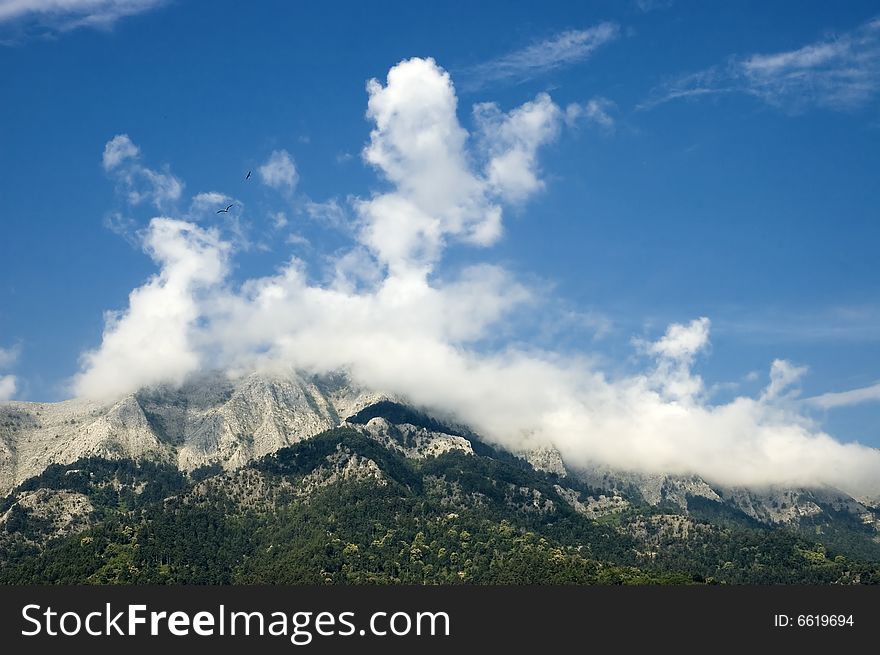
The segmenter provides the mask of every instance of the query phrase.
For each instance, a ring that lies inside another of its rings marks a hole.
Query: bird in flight
[[[248,180],[251,176],[251,171],[248,171],[247,175],[246,176],[246,180]]]
[[[230,204],[224,209],[217,210],[216,214],[217,213],[228,213],[230,209],[231,208],[235,205],[234,204]]]

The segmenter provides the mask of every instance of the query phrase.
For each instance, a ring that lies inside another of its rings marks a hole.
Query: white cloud
[[[636,107],[641,110],[651,109],[662,104],[676,100],[689,99],[697,99],[721,94],[738,92],[742,91],[731,81],[731,75],[727,70],[717,66],[713,66],[705,70],[691,73],[667,80],[652,90],[648,98]]]
[[[0,370],[9,369],[16,363],[20,355],[21,350],[20,345],[16,345],[9,348],[4,348],[0,347]]]
[[[345,210],[336,198],[321,202],[307,201],[305,205],[305,211],[309,218],[327,227],[337,230],[346,231],[350,229],[352,221]]]
[[[614,130],[615,122],[612,114],[617,107],[612,100],[597,95],[595,98],[591,98],[583,108],[583,114],[587,121],[596,125],[605,130],[610,132]]]
[[[880,493],[880,450],[838,442],[820,429],[785,392],[803,371],[780,359],[772,364],[770,385],[758,398],[743,396],[715,405],[694,367],[711,342],[708,317],[669,326],[657,339],[637,342],[649,360],[641,371],[611,374],[599,367],[588,354],[555,353],[497,339],[519,313],[534,314],[539,296],[498,266],[478,265],[440,275],[435,267],[449,238],[484,246],[500,234],[502,202],[539,189],[534,150],[553,136],[562,112],[545,96],[505,114],[496,108],[480,108],[486,126],[474,141],[457,121],[457,99],[448,75],[431,60],[407,60],[390,70],[386,85],[370,82],[368,117],[376,124],[363,157],[389,182],[391,188],[355,202],[361,224],[357,244],[337,255],[332,279],[323,284],[309,278],[305,264],[293,257],[272,275],[232,284],[227,257],[232,248],[213,231],[171,218],[153,219],[145,236],[145,249],[156,261],[160,272],[131,293],[127,310],[109,315],[101,347],[83,356],[83,370],[74,382],[78,394],[117,395],[160,380],[178,381],[203,366],[220,367],[233,374],[264,368],[324,372],[346,369],[358,384],[408,397],[413,402],[471,425],[488,439],[515,449],[552,444],[572,467],[597,463],[628,470],[700,475],[713,482],[732,485],[832,485],[854,494]],[[522,175],[493,177],[491,162],[515,150],[524,160]]]
[[[646,13],[657,10],[669,9],[673,4],[673,0],[635,0],[635,5],[641,12]]]
[[[10,374],[0,375],[0,401],[6,401],[12,399],[18,389],[18,381],[17,376]],[[8,348],[0,347],[0,372],[12,368],[17,362],[19,358],[21,350],[20,343]]]
[[[540,328],[544,341],[556,342],[571,336],[581,337],[586,333],[590,335],[590,340],[599,341],[611,334],[614,329],[614,324],[611,318],[603,313],[596,311],[577,311],[564,306],[559,308],[552,308],[547,314]]]
[[[273,151],[267,161],[257,169],[263,183],[275,189],[291,193],[295,189],[299,177],[292,157],[287,151],[282,149]]]
[[[850,110],[863,107],[876,97],[880,87],[880,19],[874,19],[849,32],[832,36],[791,51],[731,58],[725,66],[717,66],[671,80],[654,89],[649,98],[639,106],[645,110],[676,99],[701,97],[723,93],[744,93],[758,98],[769,105],[791,112],[798,112],[811,107],[820,107],[836,110]]]
[[[208,208],[217,207],[224,208],[227,201],[231,200],[231,197],[221,192],[212,191],[210,192],[201,192],[195,195],[192,200],[193,206],[199,208]]]
[[[368,117],[376,123],[363,156],[393,184],[395,190],[355,203],[361,222],[360,241],[397,274],[406,269],[424,274],[436,262],[449,238],[486,247],[498,239],[502,231],[500,199],[520,201],[543,186],[537,177],[535,150],[556,135],[561,112],[545,94],[505,115],[493,104],[478,105],[475,110],[481,131],[479,142],[483,152],[468,152],[468,134],[458,121],[456,95],[449,75],[431,59],[409,59],[390,69],[385,87],[376,80],[369,81]],[[481,155],[486,162],[484,172],[474,171],[470,162]]]
[[[135,206],[147,201],[160,211],[170,209],[182,195],[184,184],[168,171],[160,172],[145,166],[141,163],[140,149],[133,143],[127,134],[121,134],[113,137],[105,146],[102,162],[105,170],[116,182],[118,191],[123,195],[129,204]]]
[[[0,401],[7,401],[12,399],[17,390],[17,378],[13,375],[0,376]]]
[[[788,313],[774,309],[762,311],[751,308],[746,315],[726,317],[715,321],[720,330],[726,333],[735,333],[738,339],[744,339],[763,344],[827,342],[874,343],[880,340],[880,330],[876,329],[880,321],[880,305],[867,305],[818,307],[808,312]]]
[[[465,71],[466,87],[475,89],[493,82],[509,80],[520,81],[533,78],[555,69],[582,61],[589,57],[600,47],[615,40],[619,35],[619,26],[608,21],[586,29],[565,31],[543,41],[535,43],[525,48],[473,67]]]
[[[753,55],[739,63],[749,91],[771,105],[797,109],[814,104],[834,109],[849,109],[862,106],[874,97],[880,87],[880,20],[875,20],[852,32],[809,45],[793,51],[764,55]]]
[[[160,209],[178,200],[182,194],[183,184],[174,176],[167,172],[162,173],[146,168],[141,168],[139,172],[147,186],[145,190],[139,191],[132,188],[129,192],[129,198],[132,204],[138,204],[146,200],[150,202],[155,206]]]
[[[579,121],[583,119],[589,123],[594,124],[606,131],[610,132],[614,130],[615,126],[615,120],[612,114],[615,110],[616,106],[614,102],[607,98],[597,96],[582,104],[572,103],[567,106],[565,112],[565,121],[567,125],[571,127],[576,126]]]
[[[869,402],[880,402],[880,381],[878,383],[865,387],[850,390],[842,392],[832,392],[823,394],[805,399],[801,402],[826,410],[841,407],[847,407]]]
[[[16,376],[11,374],[0,375],[0,401],[6,401],[12,399],[18,389],[18,381]],[[17,344],[9,348],[4,348],[0,347],[0,373],[4,370],[12,368],[17,362],[21,351],[20,345]]]
[[[710,320],[704,316],[687,325],[675,324],[670,325],[662,338],[655,342],[647,345],[647,351],[663,358],[691,363],[695,355],[706,347],[709,342]]]
[[[528,102],[506,114],[493,103],[481,103],[474,108],[474,115],[490,157],[487,167],[488,184],[494,193],[509,202],[520,202],[543,187],[543,183],[538,179],[537,152],[539,147],[556,139],[558,135],[562,112],[546,93],[540,93],[534,101]]]
[[[383,271],[381,267],[367,249],[361,246],[340,254],[335,253],[327,258],[332,277],[331,288],[344,293],[351,294],[360,291],[376,288],[381,282],[383,278]]]
[[[309,239],[299,234],[291,233],[286,236],[285,241],[288,244],[296,246],[301,246],[310,247],[311,243]]]
[[[169,0],[0,0],[0,25],[22,23],[60,32],[69,31],[80,27],[109,28],[121,18],[145,12],[167,4]]]
[[[224,193],[215,191],[208,192],[200,192],[193,197],[190,205],[189,216],[195,219],[205,216],[216,217],[218,211],[226,208],[230,205],[241,205],[236,199]]]
[[[131,140],[127,134],[121,134],[113,137],[105,146],[102,160],[105,171],[110,171],[116,168],[124,161],[128,159],[137,159],[140,154],[140,150]]]
[[[137,221],[131,217],[118,211],[114,211],[105,215],[103,222],[104,227],[124,239],[130,244],[135,247],[140,247],[139,225]]]
[[[83,371],[74,379],[74,391],[79,395],[98,398],[105,398],[134,391],[140,387],[162,381],[181,382],[187,374],[196,371],[202,362],[197,346],[192,340],[191,333],[201,314],[198,294],[222,280],[226,273],[226,256],[230,247],[219,240],[216,232],[202,229],[192,224],[168,218],[153,218],[144,238],[144,249],[161,267],[161,271],[142,286],[130,292],[128,309],[122,312],[108,312],[101,347],[82,356]]]
[[[799,391],[791,387],[807,373],[808,368],[796,366],[786,360],[777,359],[772,362],[770,373],[770,382],[764,391],[761,397],[762,401],[769,401],[787,397],[790,398],[798,395]],[[789,390],[787,394],[783,394],[787,390]]]
[[[656,368],[650,376],[651,384],[665,399],[676,402],[693,403],[697,397],[705,391],[702,379],[690,371],[697,354],[709,347],[710,320],[703,316],[687,324],[669,324],[663,337],[652,343],[636,340],[635,344],[656,358]]]

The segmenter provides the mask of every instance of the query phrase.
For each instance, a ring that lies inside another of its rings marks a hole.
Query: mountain
[[[734,489],[712,484],[695,476],[653,475],[602,468],[570,469],[553,448],[513,454],[488,444],[469,429],[406,404],[405,399],[356,387],[343,375],[321,376],[253,374],[233,381],[221,375],[202,376],[179,387],[151,387],[110,404],[70,401],[55,404],[7,403],[0,405],[0,490],[9,495],[0,504],[0,582],[36,583],[57,582],[225,583],[248,582],[516,583],[871,582],[880,580],[879,514],[874,506],[832,489]]]
[[[341,424],[342,419],[387,396],[355,389],[344,376],[250,375],[234,381],[222,374],[200,376],[179,387],[161,386],[145,389],[109,404],[75,400],[58,403],[0,403],[0,495],[55,463],[66,464],[85,457],[147,459],[171,464],[189,472],[201,466],[218,464],[227,469],[237,468],[254,459]]]

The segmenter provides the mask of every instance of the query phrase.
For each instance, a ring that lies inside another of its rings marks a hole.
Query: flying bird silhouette
[[[230,204],[224,209],[217,210],[216,214],[217,213],[228,213],[230,209],[230,208],[234,206],[234,204]]]
[[[246,180],[248,180],[251,176],[251,171],[248,171],[247,175],[246,176]]]

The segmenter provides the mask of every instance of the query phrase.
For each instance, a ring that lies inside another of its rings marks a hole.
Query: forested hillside
[[[56,465],[19,486],[0,506],[0,582],[7,584],[53,583],[224,584],[245,583],[510,584],[872,583],[880,580],[877,563],[829,548],[795,529],[769,528],[708,508],[687,515],[648,505],[633,497],[604,513],[586,515],[584,506],[604,494],[573,479],[535,470],[522,460],[478,443],[475,454],[454,450],[420,459],[407,457],[355,428],[338,428],[278,451],[232,473],[208,466],[185,475],[172,466],[128,460],[85,459],[67,466]]]

